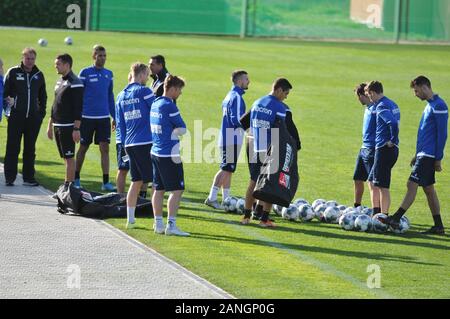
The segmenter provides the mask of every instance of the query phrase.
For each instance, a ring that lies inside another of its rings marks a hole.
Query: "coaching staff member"
[[[435,225],[423,233],[426,234],[433,234],[444,235],[445,232],[440,213],[440,206],[436,191],[434,187],[435,181],[435,172],[442,172],[441,161],[444,155],[444,148],[447,140],[448,118],[448,108],[444,100],[437,95],[433,93],[430,80],[424,76],[419,76],[412,81],[410,86],[414,91],[416,97],[423,101],[427,101],[419,126],[417,138],[416,153],[411,161],[412,171],[407,184],[407,192],[401,206],[393,216],[388,218],[387,223],[394,228],[398,228],[400,219],[414,202],[417,192],[418,187],[421,186],[425,192]]]
[[[36,141],[43,119],[46,114],[46,108],[47,98],[44,75],[35,64],[37,53],[33,48],[25,48],[22,52],[22,59],[21,64],[10,69],[7,73],[4,82],[4,91],[3,95],[11,109],[8,120],[7,137],[7,142],[4,166],[4,173],[7,186],[13,186],[17,175],[18,158],[20,151],[22,135],[24,139],[23,160],[23,185],[30,186],[37,186],[39,185],[35,179],[35,147]]]
[[[73,62],[72,57],[68,54],[57,55],[55,62],[56,72],[62,76],[57,82],[55,88],[55,97],[50,120],[48,124],[47,133],[48,138],[52,141],[54,136],[61,158],[64,158],[66,169],[65,182],[73,182],[75,178],[75,162],[74,158],[75,152],[75,143],[80,142],[80,129],[83,100],[84,86],[81,81],[71,70]]]

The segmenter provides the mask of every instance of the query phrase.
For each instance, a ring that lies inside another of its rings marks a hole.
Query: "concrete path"
[[[131,298],[186,299],[234,298],[232,296],[165,257],[104,222],[79,217],[60,215],[56,210],[56,201],[50,197],[51,193],[42,187],[22,187],[22,177],[18,177],[14,187],[5,187],[3,165],[0,164],[0,298]]]

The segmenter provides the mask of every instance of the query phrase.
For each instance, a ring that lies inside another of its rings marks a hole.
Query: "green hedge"
[[[86,0],[11,0],[0,0],[0,25],[32,27],[55,28],[67,28],[66,20],[71,13],[66,12],[67,6],[71,4],[76,4],[80,6],[81,10],[81,28],[85,28]]]

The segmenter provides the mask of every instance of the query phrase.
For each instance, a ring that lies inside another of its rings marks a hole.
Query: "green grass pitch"
[[[126,85],[129,66],[134,61],[148,62],[150,55],[164,54],[169,71],[186,79],[187,85],[178,103],[188,128],[192,129],[196,120],[202,120],[203,129],[220,126],[221,102],[231,85],[229,78],[233,69],[244,68],[249,72],[251,84],[244,97],[248,107],[258,98],[268,93],[273,80],[280,76],[287,77],[295,86],[286,102],[290,106],[301,135],[303,148],[299,154],[300,183],[297,195],[311,201],[317,198],[333,199],[350,206],[353,198],[352,175],[356,156],[360,146],[363,110],[354,97],[353,87],[362,81],[377,79],[383,82],[386,95],[397,102],[402,112],[400,131],[400,155],[392,176],[392,210],[396,209],[402,200],[410,170],[408,163],[414,154],[417,130],[424,103],[415,98],[409,88],[410,79],[420,74],[430,76],[434,90],[450,103],[450,49],[442,46],[429,46],[346,43],[327,43],[210,37],[94,32],[90,33],[46,30],[0,29],[1,57],[6,69],[20,61],[20,52],[26,46],[35,46],[38,51],[37,64],[45,74],[49,99],[47,109],[49,114],[53,98],[53,89],[57,76],[53,64],[56,54],[67,51],[74,57],[74,72],[92,63],[91,47],[99,42],[107,48],[108,58],[106,66],[115,73],[115,95]],[[189,238],[174,238],[152,234],[152,219],[137,219],[138,228],[127,233],[239,298],[450,298],[450,237],[422,236],[418,232],[430,226],[432,221],[424,194],[420,192],[408,215],[412,223],[412,229],[404,235],[345,232],[336,225],[286,222],[277,218],[278,226],[275,230],[261,229],[255,225],[239,226],[239,215],[215,212],[203,205],[218,165],[214,163],[185,164],[186,190],[179,214],[179,226],[193,235]],[[63,181],[64,167],[54,143],[46,138],[46,118],[37,141],[37,180],[53,191]],[[444,224],[450,226],[450,148],[447,144],[442,173],[437,174],[437,190],[440,198]],[[82,184],[89,189],[98,190],[101,184],[100,155],[97,147],[90,147],[82,172]],[[243,197],[249,178],[247,166],[242,163],[233,178],[232,194]],[[366,270],[371,264],[379,265],[381,273],[381,289],[369,289],[366,283],[370,273]],[[6,124],[4,120],[0,125],[0,161],[5,154]],[[111,177],[116,173],[115,150],[111,147]],[[107,221],[123,231],[125,222],[122,218]],[[37,40],[43,36],[50,42],[46,48],[38,47]],[[66,46],[62,40],[69,34],[74,40],[73,46]],[[366,190],[364,205],[370,201]],[[212,141],[203,140],[204,147]]]

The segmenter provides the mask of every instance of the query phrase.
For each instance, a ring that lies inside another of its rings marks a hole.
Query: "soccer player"
[[[85,88],[84,92],[82,120],[80,131],[81,135],[80,145],[76,157],[75,185],[80,188],[80,174],[85,158],[86,153],[94,138],[94,143],[99,146],[101,157],[101,165],[103,176],[102,191],[112,192],[117,190],[109,181],[109,146],[111,134],[111,129],[110,116],[112,117],[114,126],[115,109],[113,87],[113,73],[104,67],[106,62],[106,49],[100,45],[94,45],[92,56],[94,64],[81,70],[79,77],[82,81]]]
[[[57,81],[55,89],[55,97],[51,115],[48,125],[47,132],[47,136],[51,141],[55,137],[56,142],[60,156],[64,159],[66,168],[65,181],[67,183],[73,182],[75,178],[75,163],[74,159],[75,151],[75,143],[80,142],[80,129],[83,100],[83,90],[84,86],[81,81],[71,70],[73,62],[72,57],[68,54],[61,54],[56,57],[55,64],[57,71],[62,77]]]
[[[376,111],[376,126],[375,149],[374,164],[369,175],[369,181],[373,183],[374,187],[373,194],[379,193],[381,213],[388,214],[391,201],[389,187],[390,189],[391,171],[398,158],[399,148],[399,131],[400,111],[396,103],[384,96],[382,83],[378,81],[371,81],[365,88],[366,95],[370,98],[371,102],[375,105]],[[374,197],[371,202],[375,202]]]
[[[149,65],[153,82],[151,87],[156,96],[159,97],[163,95],[164,89],[163,85],[165,80],[169,73],[166,67],[165,60],[164,56],[160,55],[155,55],[150,58]]]
[[[365,93],[366,83],[362,83],[355,88],[355,92],[358,100],[365,109],[363,121],[363,127],[362,131],[363,143],[358,155],[353,178],[354,182],[354,207],[358,207],[361,206],[364,189],[364,184],[367,180],[374,163],[375,147],[376,123],[376,109],[375,105],[371,103],[369,98]],[[379,191],[375,192],[373,184],[369,180],[368,185],[371,194],[372,206],[375,213],[380,213],[381,211],[379,200]]]
[[[8,117],[6,151],[4,161],[4,170],[6,186],[13,186],[17,175],[18,157],[20,153],[21,142],[23,137],[24,141],[23,154],[23,185],[28,186],[38,186],[39,184],[35,178],[35,152],[36,141],[44,118],[46,114],[46,106],[47,100],[46,85],[44,75],[35,64],[37,55],[36,51],[32,48],[25,48],[22,52],[22,60],[20,64],[8,70],[4,80],[4,89],[3,96],[7,101],[10,111],[4,115]]]
[[[222,161],[220,165],[220,169],[216,174],[208,197],[205,201],[205,204],[216,209],[222,209],[222,205],[217,202],[217,192],[222,188],[222,201],[229,196],[232,176],[236,169],[238,159],[243,141],[244,131],[241,126],[240,119],[245,112],[246,107],[242,96],[248,88],[250,82],[246,71],[242,70],[237,70],[232,73],[231,79],[233,83],[233,87],[226,96],[222,103],[222,111],[223,115],[221,127],[221,134],[219,140],[219,146],[222,152]]]
[[[181,231],[176,225],[176,218],[182,194],[185,188],[183,166],[180,155],[179,136],[186,134],[186,126],[180,114],[179,110],[173,101],[179,97],[185,84],[184,80],[180,77],[169,75],[164,82],[164,92],[162,97],[158,97],[153,104],[151,110],[151,129],[153,141],[152,153],[153,171],[153,183],[154,191],[152,201],[153,210],[155,218],[154,227],[154,233],[161,234],[183,236],[188,236],[191,234]],[[164,227],[163,218],[163,203],[165,191],[170,193],[167,204],[168,216],[166,228]]]
[[[412,81],[410,86],[414,91],[415,96],[423,101],[428,101],[421,118],[418,131],[416,149],[416,153],[411,161],[412,171],[407,184],[407,192],[400,207],[393,216],[388,217],[387,224],[394,228],[398,228],[400,219],[406,212],[414,202],[417,192],[418,187],[421,186],[425,192],[430,210],[434,221],[434,226],[422,233],[433,234],[444,235],[445,231],[440,214],[440,203],[434,186],[435,180],[435,172],[442,172],[441,161],[444,155],[444,148],[447,140],[448,118],[448,108],[445,102],[438,95],[433,93],[430,80],[424,76],[419,76]]]
[[[248,188],[246,196],[251,196],[261,171],[262,165],[266,157],[271,144],[272,132],[272,128],[274,128],[275,120],[278,118],[284,121],[286,117],[286,108],[283,102],[287,97],[292,87],[288,80],[284,78],[279,78],[273,83],[271,93],[255,101],[252,106],[250,116],[250,127],[253,138],[253,154],[251,154],[250,169],[251,181]],[[275,225],[269,218],[269,214],[273,203],[268,203],[259,201],[263,208],[261,219],[259,226],[264,227],[275,227]],[[248,205],[254,202],[254,198],[246,198],[246,203],[244,211],[244,215],[241,221],[244,225],[250,223],[251,213],[251,207]]]
[[[131,65],[131,76],[130,83],[119,93],[116,103],[116,116],[117,126],[120,131],[121,144],[125,146],[126,153],[128,153],[131,178],[131,182],[127,197],[127,228],[134,228],[135,224],[135,212],[138,195],[143,183],[147,183],[151,181],[153,177],[152,164],[150,152],[152,140],[150,128],[150,109],[155,97],[151,89],[145,86],[148,80],[150,72],[148,66],[141,63],[137,62]]]

